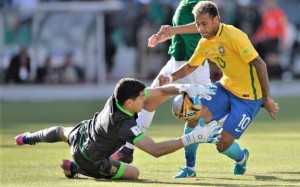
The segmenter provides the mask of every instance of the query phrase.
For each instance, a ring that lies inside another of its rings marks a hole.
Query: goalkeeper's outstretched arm
[[[186,92],[188,94],[192,97],[200,96],[201,97],[210,99],[210,95],[214,95],[216,90],[215,87],[209,86],[205,86],[193,84],[169,84],[167,85],[162,86],[155,88],[151,88],[149,87],[147,88],[148,98],[145,102],[145,106],[147,106],[146,110],[151,111],[155,110],[157,107],[167,100],[170,96],[174,95],[178,95],[182,93],[182,92]]]
[[[185,146],[188,146],[195,143],[214,142],[213,140],[218,137],[220,128],[221,128],[217,123],[216,121],[212,121],[212,122],[204,127],[197,126],[192,132],[174,140],[169,140],[156,143],[153,139],[148,136],[145,136],[137,142],[135,144],[137,147],[155,157],[159,157],[164,155],[169,154],[178,150]]]

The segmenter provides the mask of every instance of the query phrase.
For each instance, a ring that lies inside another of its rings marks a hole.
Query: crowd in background
[[[152,79],[166,62],[169,58],[167,54],[169,42],[161,44],[157,47],[152,49],[147,48],[147,40],[152,34],[157,32],[160,26],[166,24],[171,25],[173,14],[180,0],[120,0],[125,4],[121,10],[106,12],[104,21],[105,25],[105,59],[107,79],[119,78],[126,70],[122,64],[126,60],[129,64],[125,65],[129,70],[128,75],[134,76],[142,79]],[[270,79],[287,80],[296,79],[300,77],[300,17],[299,12],[300,4],[300,0],[291,0],[287,1],[273,0],[213,0],[220,8],[221,19],[224,23],[234,25],[247,33],[260,55],[267,64]],[[33,71],[30,64],[32,58],[28,50],[31,48],[33,40],[32,31],[32,18],[34,15],[34,11],[40,2],[54,2],[59,0],[2,0],[0,5],[2,14],[0,18],[4,24],[3,41],[3,48],[8,48],[11,46],[18,46],[18,51],[12,50],[16,54],[10,53],[7,63],[0,63],[0,83],[36,83],[69,84],[90,82],[86,76],[87,74],[84,60],[76,57],[76,50],[68,48],[61,52],[61,61],[53,64],[53,56],[50,52],[46,54],[36,70],[34,78],[30,77],[30,71]],[[7,16],[4,10],[16,10],[16,16]]]

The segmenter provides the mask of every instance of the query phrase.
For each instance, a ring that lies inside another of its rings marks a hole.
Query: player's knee
[[[231,146],[232,142],[232,141],[231,139],[221,138],[223,137],[219,138],[219,143],[218,141],[217,147],[216,147],[219,152],[222,152],[226,150]]]
[[[135,180],[139,178],[140,172],[137,167],[127,164],[125,164],[125,171],[122,177],[120,178],[124,179],[128,179]]]
[[[140,172],[137,168],[134,167],[134,171],[132,173],[132,179],[135,180],[139,178]]]

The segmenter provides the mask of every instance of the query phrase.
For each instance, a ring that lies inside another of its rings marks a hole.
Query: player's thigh
[[[249,100],[241,99],[235,96],[232,96],[231,101],[231,110],[226,120],[223,125],[223,130],[225,130],[238,140],[245,131],[255,117],[261,106],[262,100]]]
[[[96,171],[101,174],[101,178],[114,179],[138,179],[139,175],[139,170],[135,167],[113,159],[112,158],[108,158],[99,162],[99,165],[95,164],[94,164],[96,167]]]
[[[86,159],[80,151],[78,148],[75,152],[73,149],[73,153],[72,155],[74,160],[78,166],[82,171],[84,175],[95,178],[116,179],[123,178],[124,175],[126,171],[126,168],[124,163],[108,158],[102,159],[104,160],[94,161],[95,162]],[[132,168],[131,173],[130,173],[124,176],[130,178],[131,176],[134,180],[135,178],[133,177],[138,177],[138,175]]]
[[[157,87],[159,86],[158,81],[158,77],[161,75],[167,76],[174,72],[173,67],[173,65],[175,61],[173,57],[169,59],[169,60],[160,71],[156,78],[154,80],[151,85],[151,87]]]
[[[231,104],[228,95],[226,91],[221,85],[221,84],[217,82],[215,85],[217,86],[216,93],[215,95],[211,95],[211,100],[207,100],[203,98],[201,98],[201,101],[203,105],[203,111],[201,114],[204,118],[209,115],[213,116],[212,117],[212,120],[220,120],[230,112]]]

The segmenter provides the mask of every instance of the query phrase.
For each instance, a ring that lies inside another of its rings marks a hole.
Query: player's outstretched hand
[[[210,143],[219,136],[219,132],[221,128],[216,121],[213,121],[204,127],[199,126],[199,125],[195,127],[195,129],[191,132],[193,135],[195,139],[195,142],[205,142]]]
[[[213,84],[209,84],[204,86],[195,84],[184,84],[180,87],[179,91],[188,93],[188,95],[192,98],[196,98],[198,96],[202,97],[200,98],[205,98],[207,100],[211,100],[211,96],[209,95],[215,95],[217,87]]]
[[[148,40],[148,47],[154,48],[152,47],[154,47],[158,44],[163,42],[172,38],[171,36],[167,36],[162,33],[163,32],[158,32],[158,33],[151,36]]]
[[[192,132],[181,137],[182,143],[183,141],[184,146],[186,146],[190,145],[194,143],[210,143],[214,141],[218,136],[219,138],[219,132],[221,128],[216,121],[212,121],[207,125],[205,127],[197,126],[195,128]]]
[[[148,47],[152,47],[151,48],[155,47],[158,43],[159,39],[159,36],[156,34],[152,35],[148,40]]]
[[[276,114],[279,110],[279,106],[277,102],[276,104],[272,99],[268,97],[269,98],[264,98],[263,101],[263,105],[265,108],[269,113],[271,117],[275,120],[277,120],[276,115]]]

